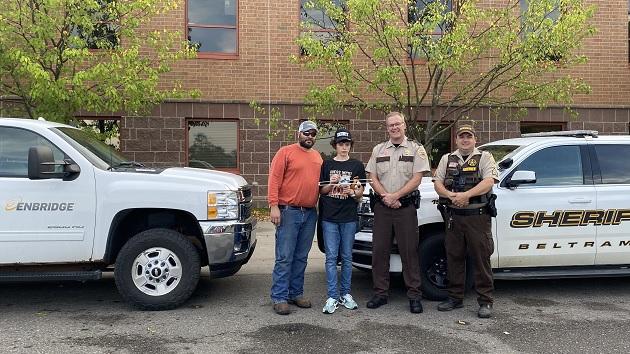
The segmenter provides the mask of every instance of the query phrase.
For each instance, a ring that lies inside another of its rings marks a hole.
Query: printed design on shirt
[[[327,196],[339,199],[347,199],[349,196],[343,193],[343,189],[351,185],[352,179],[352,171],[330,170],[329,179],[332,179],[332,176],[337,175],[341,176],[338,184],[333,185],[332,189]]]

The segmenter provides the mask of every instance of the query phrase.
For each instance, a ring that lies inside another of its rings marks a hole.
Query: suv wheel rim
[[[182,275],[182,267],[181,262],[175,253],[168,249],[160,247],[156,247],[145,250],[134,259],[131,274],[134,283],[137,289],[146,294],[152,296],[162,296],[167,294],[174,290],[178,285]]]
[[[446,257],[442,256],[438,256],[433,259],[431,264],[426,271],[427,278],[432,284],[438,288],[442,289],[446,288],[448,283],[447,268],[447,264]]]

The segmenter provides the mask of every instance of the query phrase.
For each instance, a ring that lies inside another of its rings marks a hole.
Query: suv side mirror
[[[531,184],[536,183],[536,175],[534,171],[529,171],[524,170],[520,171],[515,171],[508,182],[508,188],[515,188],[520,185],[525,184]]]
[[[28,179],[41,179],[60,178],[67,179],[80,173],[80,168],[77,164],[64,161],[58,162],[54,160],[52,149],[47,146],[34,146],[29,148],[28,163]],[[62,165],[63,167],[63,172],[55,172],[55,166]]]

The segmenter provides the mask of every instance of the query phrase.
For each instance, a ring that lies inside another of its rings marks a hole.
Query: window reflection
[[[559,146],[543,149],[533,154],[520,164],[516,170],[521,170],[534,171],[536,174],[536,182],[534,186],[580,185],[584,183],[582,165],[580,154],[579,146]]]
[[[238,140],[237,136],[238,132],[238,122],[230,121],[188,121],[188,167],[211,169],[238,169]]]

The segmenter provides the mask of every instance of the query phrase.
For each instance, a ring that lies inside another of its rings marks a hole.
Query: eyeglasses
[[[395,123],[389,124],[388,123],[387,128],[396,128],[402,126],[403,123],[399,122]]]
[[[307,131],[305,132],[301,132],[304,136],[309,137],[316,137],[317,133],[318,132],[311,132]]]

